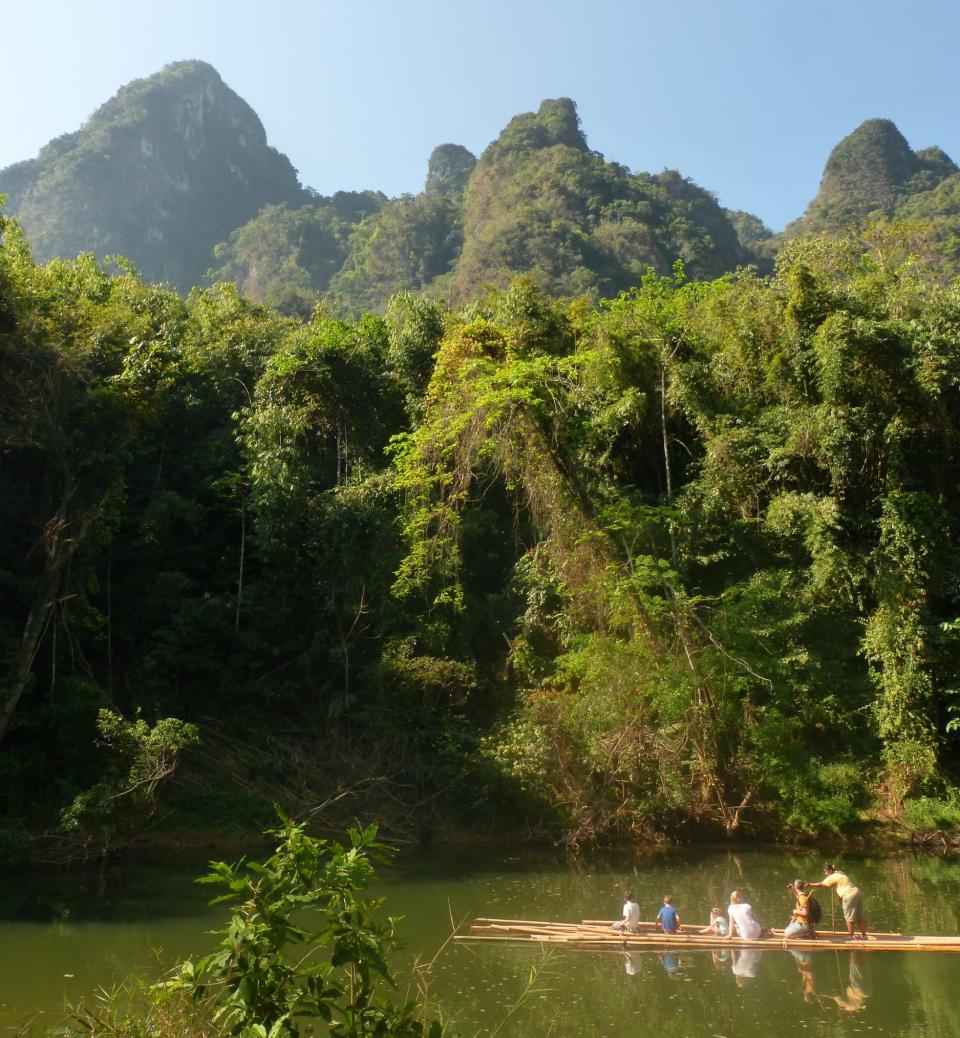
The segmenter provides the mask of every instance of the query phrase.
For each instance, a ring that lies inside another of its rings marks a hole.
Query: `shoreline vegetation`
[[[702,841],[910,840],[949,851],[960,828],[960,688],[960,285],[929,262],[922,226],[874,221],[855,233],[786,243],[769,276],[747,269],[707,282],[649,272],[614,300],[552,299],[525,276],[458,309],[407,291],[394,296],[384,317],[335,320],[320,303],[306,320],[249,302],[226,284],[180,296],[142,281],[122,259],[105,268],[88,255],[37,265],[15,221],[2,219],[0,264],[0,863],[69,865],[111,857],[164,832],[251,832],[268,825],[274,804],[332,834],[356,817],[377,817],[391,842],[502,830],[577,848]]]

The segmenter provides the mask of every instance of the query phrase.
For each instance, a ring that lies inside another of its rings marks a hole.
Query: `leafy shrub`
[[[275,853],[265,860],[237,863],[211,862],[211,871],[197,882],[224,885],[228,891],[213,901],[231,904],[233,911],[217,949],[207,957],[185,960],[167,981],[148,987],[132,982],[125,997],[109,997],[99,1010],[79,1009],[71,1020],[93,1038],[109,1035],[158,1038],[176,1035],[249,1038],[295,1038],[321,1020],[330,1036],[393,1036],[397,1038],[439,1038],[445,1032],[440,1023],[423,1021],[424,1007],[414,1002],[396,1004],[380,994],[380,987],[396,988],[388,960],[396,947],[396,918],[377,918],[382,901],[363,896],[374,873],[374,862],[386,860],[391,850],[376,839],[377,826],[350,829],[351,847],[308,836],[303,825],[286,820],[273,834],[278,840]]]
[[[851,763],[813,764],[809,774],[798,777],[784,794],[784,822],[789,829],[804,835],[819,835],[831,833],[848,832],[858,824],[860,809],[868,803],[869,795],[862,767]]]
[[[960,828],[960,790],[953,789],[943,798],[928,796],[906,799],[903,808],[903,822],[911,828],[918,830],[936,830],[947,831]]]

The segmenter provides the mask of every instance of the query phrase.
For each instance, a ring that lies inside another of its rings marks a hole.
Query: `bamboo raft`
[[[654,923],[641,923],[639,932],[614,931],[609,921],[585,920],[578,923],[548,922],[530,920],[479,918],[472,923],[470,933],[454,935],[454,940],[466,942],[533,943],[574,948],[626,951],[677,949],[694,950],[756,948],[775,950],[785,948],[810,951],[826,950],[960,952],[960,936],[910,936],[889,932],[869,932],[867,940],[849,937],[845,931],[817,930],[817,939],[784,937],[782,930],[773,930],[772,935],[753,940],[723,938],[710,934],[699,934],[700,926],[686,925],[679,934],[665,934],[656,930]]]

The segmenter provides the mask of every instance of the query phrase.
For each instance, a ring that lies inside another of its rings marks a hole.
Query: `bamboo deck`
[[[669,935],[656,931],[653,923],[642,923],[640,932],[613,931],[609,922],[590,920],[573,923],[481,918],[474,921],[470,933],[455,935],[454,940],[470,942],[532,943],[601,950],[761,948],[774,950],[782,948],[810,951],[842,950],[855,951],[918,951],[960,952],[960,936],[906,936],[896,933],[869,932],[867,940],[851,938],[844,932],[819,930],[817,939],[785,938],[782,930],[757,940],[731,939],[698,933],[700,926],[688,926],[679,934]]]

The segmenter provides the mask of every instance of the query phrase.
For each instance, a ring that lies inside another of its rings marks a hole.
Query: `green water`
[[[523,992],[532,967],[540,969],[535,989],[499,1033],[503,1035],[645,1035],[759,1038],[791,1031],[814,1035],[878,1035],[957,1038],[960,1033],[960,954],[812,952],[799,958],[782,949],[736,956],[697,951],[676,954],[558,951],[545,957],[531,946],[447,944],[433,966],[431,995],[464,1036],[487,1034],[502,1021]],[[624,887],[634,888],[645,917],[652,917],[664,893],[672,894],[684,920],[704,921],[712,904],[725,905],[730,888],[742,886],[763,921],[774,926],[787,922],[791,900],[784,884],[795,877],[819,878],[819,857],[785,851],[695,850],[577,863],[516,853],[406,856],[380,886],[391,912],[403,914],[404,960],[432,957],[450,933],[451,925],[477,915],[569,920],[618,916]],[[4,877],[0,899],[0,1034],[11,1033],[27,1018],[55,1026],[65,999],[77,999],[140,969],[158,975],[166,963],[207,948],[223,910],[205,906],[208,889],[191,883],[203,865],[139,863],[101,877],[54,876]],[[871,928],[916,933],[960,933],[960,863],[905,856],[875,859],[845,858],[842,863],[864,889]],[[830,924],[830,903],[824,895],[825,923]]]

